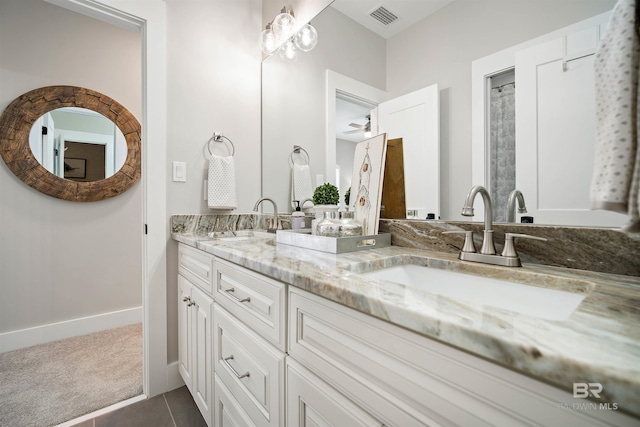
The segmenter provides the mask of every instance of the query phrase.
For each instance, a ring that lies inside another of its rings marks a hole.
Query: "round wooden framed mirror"
[[[40,192],[56,198],[72,201],[86,202],[103,200],[119,195],[133,186],[141,178],[141,126],[134,116],[123,106],[109,97],[96,91],[74,86],[49,86],[30,91],[15,99],[5,110],[0,117],[0,154],[11,171],[25,183]],[[110,177],[90,182],[81,182],[61,177],[47,170],[36,158],[31,148],[29,138],[34,123],[46,113],[63,107],[79,107],[97,112],[112,121],[122,133],[126,142],[126,158],[121,168]]]

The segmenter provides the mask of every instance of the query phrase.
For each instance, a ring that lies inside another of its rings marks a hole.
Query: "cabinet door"
[[[191,390],[194,400],[208,424],[210,424],[211,416],[211,408],[213,400],[212,395],[212,378],[213,374],[212,369],[213,365],[212,360],[213,349],[212,342],[213,337],[212,326],[213,300],[196,287],[192,287],[191,298],[192,304],[189,308],[191,317],[191,328],[192,373],[191,378],[192,386]]]
[[[178,275],[178,314],[179,358],[179,372],[188,388],[193,394],[191,377],[192,373],[191,362],[191,321],[192,317],[190,315],[191,290],[193,286],[182,275]]]
[[[305,427],[327,427],[332,426],[339,427],[348,426],[352,427],[363,426],[384,426],[380,422],[372,417],[345,397],[329,386],[316,376],[288,357],[287,366],[287,425]]]

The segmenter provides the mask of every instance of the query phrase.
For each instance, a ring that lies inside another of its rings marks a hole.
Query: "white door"
[[[570,224],[588,226],[622,226],[626,220],[625,216],[611,212],[590,210],[589,193],[593,170],[595,139],[595,98],[593,62],[601,28],[595,26],[516,53],[516,186],[524,195],[529,215],[534,217],[534,222],[540,224]]]
[[[440,215],[440,173],[439,126],[440,122],[439,113],[439,92],[438,85],[433,85],[379,104],[376,114],[372,114],[372,129],[378,128],[378,133],[387,133],[387,139],[402,138],[403,142],[405,177],[410,176],[410,180],[405,181],[406,210],[416,210],[418,218],[425,219],[429,213],[433,213],[437,220]]]

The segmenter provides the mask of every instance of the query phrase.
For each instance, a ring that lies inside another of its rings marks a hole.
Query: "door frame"
[[[143,204],[141,222],[142,255],[143,359],[143,392],[146,396],[151,397],[168,391],[169,381],[167,358],[166,261],[167,227],[166,184],[166,4],[163,0],[44,0],[50,3],[73,11],[142,34],[142,182]]]
[[[336,167],[336,98],[339,96],[343,98],[347,97],[353,100],[360,100],[363,105],[377,105],[386,100],[388,96],[386,92],[351,78],[327,69],[325,79],[325,172],[325,181],[335,184]],[[377,117],[372,113],[371,122],[372,130],[377,129]]]

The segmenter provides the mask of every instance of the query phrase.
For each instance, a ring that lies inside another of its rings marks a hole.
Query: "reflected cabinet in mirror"
[[[139,123],[127,109],[111,98],[93,90],[71,86],[50,86],[32,90],[15,99],[5,110],[0,118],[0,154],[11,171],[26,184],[43,193],[56,198],[73,201],[99,201],[119,195],[135,184],[141,177],[141,128]]]
[[[597,40],[615,0],[595,0],[588,2],[561,0],[554,2],[491,0],[456,0],[443,3],[438,10],[389,38],[357,23],[342,4],[349,0],[337,0],[312,20],[319,36],[316,48],[293,63],[283,63],[277,55],[267,58],[262,65],[263,139],[263,192],[284,206],[289,206],[291,178],[286,163],[292,145],[303,145],[309,152],[312,178],[339,184],[341,196],[349,186],[349,149],[355,145],[352,123],[362,126],[370,115],[372,133],[385,132],[390,139],[403,138],[407,211],[418,219],[425,219],[431,212],[444,221],[483,221],[480,202],[472,219],[460,215],[464,199],[473,185],[482,185],[491,190],[496,222],[509,221],[509,195],[517,188],[524,196],[528,213],[520,212],[516,203],[514,221],[521,222],[532,216],[535,224],[617,227],[624,224],[626,216],[609,212],[599,216],[589,209],[589,185],[593,166],[595,131],[590,125],[594,122],[593,75],[591,68]],[[404,125],[398,129],[383,125],[380,105],[435,86],[437,107],[431,116],[420,113],[417,131],[436,134],[433,150],[415,155]],[[531,89],[539,81],[528,79],[528,73],[518,71],[517,53],[548,42],[558,43],[567,57],[551,58],[542,86]],[[416,204],[413,193],[431,189],[437,201]],[[516,141],[489,141],[492,135],[513,135]],[[552,134],[551,140],[532,140],[531,136]],[[561,99],[574,99],[574,107],[560,105]],[[479,72],[473,64],[492,65]],[[492,123],[488,118],[500,114],[500,119]],[[505,113],[498,113],[497,106],[501,103]],[[534,122],[546,126],[535,130]],[[490,95],[491,86],[495,87],[493,100]],[[544,163],[543,171],[535,167]],[[364,139],[364,133],[354,135]],[[537,104],[530,100],[544,100]]]

